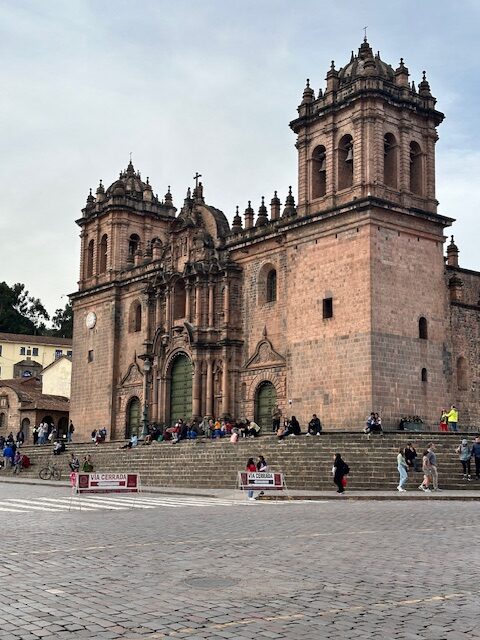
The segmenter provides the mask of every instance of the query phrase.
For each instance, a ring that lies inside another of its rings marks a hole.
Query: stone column
[[[186,320],[187,322],[191,322],[191,287],[190,283],[187,283],[185,287],[186,302],[185,307],[185,314]]]
[[[150,416],[152,422],[158,422],[158,402],[159,394],[158,373],[158,369],[155,365],[152,370],[152,386],[153,384],[152,395],[151,411]]]
[[[202,311],[201,307],[202,299],[202,290],[201,283],[198,279],[195,285],[195,316],[194,323],[198,328],[202,322]]]
[[[227,352],[225,349],[223,357],[222,385],[223,396],[222,399],[222,408],[223,414],[230,413],[230,387],[229,382],[228,363]]]
[[[165,295],[165,313],[166,319],[165,324],[166,324],[165,328],[167,332],[170,330],[171,326],[171,291],[169,287],[167,287]]]
[[[160,292],[157,292],[156,297],[155,321],[156,329],[157,329],[162,326],[162,313],[161,296]]]
[[[206,386],[206,412],[209,416],[213,416],[213,361],[210,355],[208,355],[207,358]]]
[[[224,321],[225,325],[229,325],[229,314],[230,302],[229,287],[229,283],[227,279],[225,282],[224,293],[223,303]]]
[[[192,408],[193,417],[201,418],[201,378],[202,362],[198,357],[193,360],[194,371],[193,380]]]
[[[208,327],[213,329],[214,325],[214,283],[209,282],[208,285]]]

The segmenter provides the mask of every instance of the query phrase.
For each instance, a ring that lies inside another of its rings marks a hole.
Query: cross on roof
[[[198,179],[203,176],[197,172],[196,173],[194,177],[195,181],[195,187],[198,188]]]

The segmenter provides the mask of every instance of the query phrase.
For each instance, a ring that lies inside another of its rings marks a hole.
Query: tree
[[[12,288],[15,298],[14,308],[25,318],[31,321],[35,328],[35,332],[40,334],[44,332],[46,327],[44,323],[51,318],[39,298],[35,298],[30,295],[24,284],[15,283]]]
[[[52,319],[53,328],[49,332],[50,335],[59,337],[72,338],[73,330],[73,313],[71,304],[67,303],[64,309],[57,309]]]
[[[22,283],[16,283],[11,287],[4,282],[0,282],[0,331],[10,333],[37,334],[42,335],[45,331],[45,321],[49,321],[49,315],[40,300],[31,296]]]

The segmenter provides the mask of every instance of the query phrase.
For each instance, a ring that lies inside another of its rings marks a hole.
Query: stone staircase
[[[334,453],[340,452],[351,468],[347,486],[351,489],[366,490],[394,489],[398,483],[396,456],[398,447],[412,440],[419,456],[430,441],[435,440],[441,488],[449,489],[480,489],[480,481],[466,482],[462,478],[461,466],[455,450],[463,436],[462,434],[416,434],[388,433],[383,437],[373,435],[369,441],[364,434],[357,432],[328,432],[319,437],[290,437],[282,444],[278,443],[275,436],[265,435],[255,439],[244,439],[234,446],[228,440],[212,441],[200,438],[195,441],[183,441],[175,445],[168,443],[154,443],[149,446],[140,445],[133,450],[120,450],[123,441],[110,441],[96,447],[91,443],[73,443],[67,445],[67,453],[53,457],[51,445],[22,447],[34,465],[30,469],[22,471],[21,478],[38,478],[39,471],[50,460],[61,467],[66,480],[69,474],[68,461],[70,452],[76,452],[81,462],[84,454],[91,454],[95,472],[139,472],[143,485],[174,487],[215,488],[234,489],[238,470],[244,470],[247,458],[264,455],[271,470],[284,471],[288,488],[302,490],[333,490],[331,471]],[[416,487],[421,481],[422,473],[409,473],[409,487]],[[10,474],[10,470],[2,470],[1,475]],[[472,435],[464,434],[471,441]]]

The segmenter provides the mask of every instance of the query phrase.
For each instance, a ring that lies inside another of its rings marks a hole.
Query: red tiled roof
[[[30,345],[39,345],[62,346],[72,346],[72,339],[49,336],[40,336],[24,334],[3,333],[3,331],[0,335],[0,342],[24,343]]]
[[[42,386],[40,382],[37,378],[30,378],[26,379],[16,378],[7,380],[0,380],[0,393],[3,387],[7,387],[13,390],[17,395],[22,404],[22,409],[39,409],[51,411],[56,411],[69,412],[69,402],[68,398],[61,396],[46,394],[42,394]]]

